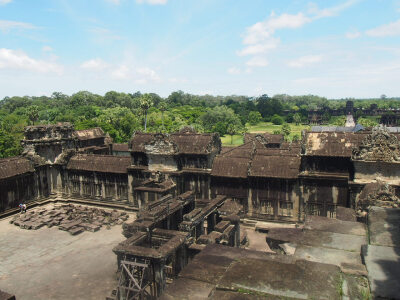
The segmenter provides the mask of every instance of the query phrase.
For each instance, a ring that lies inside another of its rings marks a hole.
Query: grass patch
[[[283,125],[275,125],[270,122],[261,122],[256,125],[245,124],[249,133],[271,133],[271,134],[275,131],[280,131]],[[232,144],[230,135],[226,135],[221,137],[222,145],[225,146],[237,146],[243,144],[243,135],[234,135]],[[291,129],[291,132],[289,136],[290,140],[296,133],[301,139],[301,134],[302,130],[307,130],[311,127],[307,125],[297,125],[294,123],[288,123]]]
[[[256,125],[251,125],[247,124],[246,127],[248,128],[248,132],[253,133],[263,133],[265,132],[272,133],[277,130],[281,130],[282,126],[283,125],[275,125],[270,122],[261,122]],[[301,135],[302,130],[309,129],[310,129],[310,125],[303,125],[301,124],[297,125],[294,123],[288,123],[291,129],[291,132],[290,137],[291,137],[296,134]]]
[[[221,141],[223,146],[237,146],[243,144],[243,136],[241,135],[233,135],[233,139],[231,140],[231,136],[230,135],[226,135],[222,137],[221,136]],[[232,141],[232,143],[230,142]]]

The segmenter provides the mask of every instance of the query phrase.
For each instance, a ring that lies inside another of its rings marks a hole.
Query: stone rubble
[[[21,229],[36,230],[46,225],[49,227],[57,226],[61,230],[67,231],[72,235],[76,235],[85,231],[96,232],[104,225],[109,229],[111,226],[120,225],[126,221],[130,216],[125,212],[120,212],[116,210],[109,211],[97,208],[70,204],[64,204],[62,205],[57,205],[52,208],[41,208],[29,211],[20,214],[11,219],[10,223],[20,227]]]

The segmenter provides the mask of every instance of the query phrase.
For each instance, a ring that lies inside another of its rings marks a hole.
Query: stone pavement
[[[11,217],[0,220],[0,289],[15,295],[18,300],[51,299],[104,299],[116,285],[116,258],[112,250],[114,246],[125,239],[122,233],[121,225],[116,225],[109,230],[105,228],[93,233],[86,231],[76,236],[71,235],[67,232],[60,230],[55,227],[50,228],[42,227],[37,230],[24,230],[9,223]]]
[[[369,212],[368,217],[368,223],[370,239],[370,244],[363,249],[363,256],[368,272],[368,277],[370,282],[372,295],[376,298],[400,299],[400,222],[400,209],[392,208],[388,208],[372,207]]]

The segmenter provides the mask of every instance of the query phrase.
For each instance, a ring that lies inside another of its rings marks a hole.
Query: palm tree
[[[162,115],[162,125],[163,131],[165,131],[164,120],[164,113],[167,109],[167,105],[165,101],[161,101],[159,104],[159,110],[161,111]]]
[[[153,104],[153,100],[151,95],[147,94],[143,94],[140,99],[140,105],[141,109],[145,112],[145,123],[144,130],[146,133],[147,129],[147,114],[148,110]]]

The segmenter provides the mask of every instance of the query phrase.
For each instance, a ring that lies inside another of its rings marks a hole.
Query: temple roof
[[[74,133],[75,136],[80,140],[85,140],[99,138],[105,137],[105,133],[104,132],[101,128],[97,127],[95,128],[88,129],[82,130],[76,130]]]
[[[284,142],[284,138],[283,134],[279,134],[263,133],[245,133],[244,138],[244,143],[246,143],[255,140],[257,136],[261,136],[262,137],[266,140],[267,144],[280,144]]]
[[[123,174],[127,173],[127,169],[131,164],[131,158],[129,157],[116,156],[106,155],[94,155],[80,154],[72,157],[67,165],[67,169],[77,170],[84,171],[90,171],[108,173],[119,173]]]
[[[164,139],[175,144],[177,147],[177,154],[190,154],[201,155],[208,154],[215,150],[215,151],[219,151],[221,146],[218,134],[212,133],[207,133],[199,134],[192,131],[185,131],[181,132],[175,133],[169,135],[167,134],[157,134],[137,132],[132,138],[130,142],[131,147],[132,151],[137,152],[146,152],[145,146],[154,142],[156,138],[159,139]]]
[[[26,173],[31,172],[35,171],[34,170],[32,163],[27,159],[23,157],[10,157],[12,158],[8,158],[0,159],[0,179],[3,179],[12,177]]]
[[[249,158],[237,157],[233,157],[217,156],[214,161],[211,173],[212,176],[224,177],[237,178],[247,178],[248,171],[250,160]]]
[[[132,151],[133,152],[145,152],[145,145],[153,140],[155,134],[151,133],[136,132],[129,143],[129,147]]]
[[[246,178],[249,176],[271,178],[296,178],[299,172],[301,159],[300,156],[300,143],[282,143],[282,148],[268,148],[257,139],[226,151],[215,158],[212,169],[211,176],[234,178]]]
[[[117,143],[113,143],[112,148],[113,152],[114,151],[126,152],[129,151],[129,147],[127,143],[125,144]]]
[[[308,156],[322,156],[345,157],[351,157],[353,148],[357,147],[365,137],[365,133],[339,132],[306,132],[303,140],[304,148],[304,154]]]
[[[289,156],[267,155],[255,155],[252,161],[251,166],[249,170],[249,176],[257,177],[280,178],[292,179],[297,178],[299,173],[301,160],[300,156]]]

